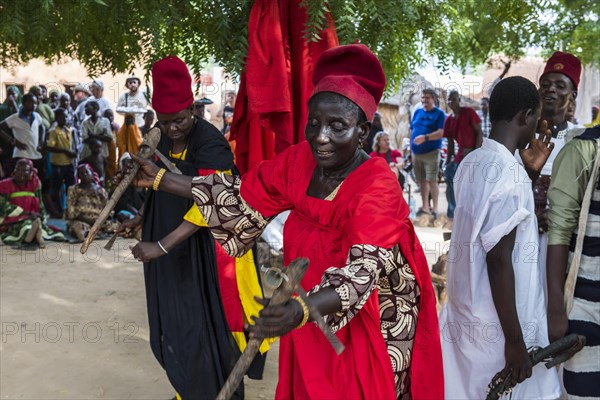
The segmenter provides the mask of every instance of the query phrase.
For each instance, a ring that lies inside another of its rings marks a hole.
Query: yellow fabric
[[[184,220],[189,222],[197,226],[202,227],[206,227],[208,226],[206,221],[200,212],[198,207],[194,204],[184,216]]]
[[[598,113],[595,120],[593,120],[590,124],[586,124],[585,127],[592,127],[598,125],[600,125],[600,113]]]
[[[261,295],[262,291],[259,283],[252,250],[240,258],[236,258],[236,280],[245,323],[252,323],[251,316],[257,316],[263,307],[254,300],[254,295]],[[204,227],[208,226],[206,221],[200,212],[198,206],[194,205],[185,215],[183,219],[197,226]],[[241,351],[243,352],[247,345],[247,341],[243,332],[232,332],[233,337]],[[259,349],[262,355],[269,350],[271,345],[277,338],[264,339]],[[173,158],[180,159],[181,153],[168,153]],[[231,175],[231,170],[220,171],[215,172]],[[181,159],[185,159],[186,149]]]
[[[137,155],[142,139],[141,134],[136,124],[128,125],[124,124],[116,134],[116,144],[118,151],[118,158],[122,157],[125,152]]]
[[[182,153],[174,153],[170,151],[169,152],[169,156],[178,160],[185,160],[186,158],[187,153],[187,149],[184,149]]]
[[[252,324],[251,316],[257,316],[263,307],[253,299],[255,295],[260,295],[262,291],[259,283],[252,250],[250,250],[243,256],[236,259],[236,278],[240,300],[242,305],[244,321],[247,323]],[[241,351],[244,351],[247,344],[245,336],[241,333],[234,333],[234,338]],[[262,355],[269,350],[271,345],[277,338],[264,339],[259,349]]]
[[[180,393],[176,393],[176,399],[178,400],[182,400],[182,397],[178,394]]]
[[[72,147],[71,138],[72,137],[70,128],[66,127],[64,129],[57,126],[53,130],[49,132],[49,136],[47,144],[48,146],[63,150],[71,150]],[[51,164],[59,166],[67,166],[72,163],[73,159],[69,157],[65,154],[51,152]]]

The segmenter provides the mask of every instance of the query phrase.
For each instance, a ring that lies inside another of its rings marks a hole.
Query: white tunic
[[[42,123],[41,116],[34,111],[31,125],[20,117],[18,112],[11,115],[4,120],[9,128],[11,128],[15,139],[26,145],[26,148],[22,150],[15,146],[13,152],[13,158],[25,158],[33,160],[42,159],[42,154],[38,151],[39,141],[39,128]]]
[[[487,270],[486,254],[506,235],[517,227],[513,259],[517,313],[527,347],[548,345],[546,311],[544,301],[542,276],[538,263],[538,233],[531,182],[523,168],[506,147],[493,140],[484,138],[482,147],[468,154],[460,164],[455,177],[456,210],[448,261],[447,285],[448,301],[440,316],[440,324],[444,365],[445,399],[485,399],[489,382],[505,365],[503,333],[492,297]],[[513,399],[544,399],[559,398],[560,387],[555,369],[547,370],[542,364],[534,368],[532,377],[514,388]]]

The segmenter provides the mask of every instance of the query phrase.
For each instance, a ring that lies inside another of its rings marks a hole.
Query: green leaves
[[[600,52],[596,51],[600,38],[600,3],[596,0],[507,0],[500,2],[489,0],[302,0],[301,5],[307,9],[308,21],[304,34],[307,41],[318,41],[327,23],[327,13],[331,12],[341,44],[353,43],[357,40],[369,46],[381,60],[387,75],[389,89],[397,88],[405,77],[428,57],[434,56],[442,69],[452,65],[463,67],[482,63],[493,54],[501,54],[508,58],[519,58],[527,47],[542,47],[548,54],[557,49],[573,52],[585,62],[600,64]],[[6,66],[16,65],[40,56],[50,62],[69,56],[77,59],[88,68],[91,76],[105,72],[129,72],[140,62],[149,68],[152,62],[168,54],[178,54],[194,71],[200,71],[202,65],[210,60],[222,65],[231,73],[239,73],[243,68],[247,47],[247,26],[253,0],[30,0],[25,1],[5,1],[0,4],[0,65]]]

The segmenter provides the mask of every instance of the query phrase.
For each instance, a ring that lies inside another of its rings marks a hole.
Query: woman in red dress
[[[243,254],[255,241],[269,221],[282,211],[291,210],[284,231],[284,255],[286,264],[298,257],[309,258],[310,266],[301,284],[309,293],[306,303],[317,308],[346,348],[339,357],[315,324],[307,323],[302,301],[294,298],[284,305],[265,308],[249,329],[257,337],[281,337],[278,384],[276,398],[343,399],[392,399],[396,398],[439,399],[443,397],[443,378],[440,342],[434,296],[426,259],[408,216],[409,212],[397,180],[385,160],[369,157],[360,146],[369,131],[370,123],[385,87],[385,77],[379,61],[365,45],[347,45],[325,51],[316,65],[313,78],[315,88],[309,103],[308,119],[305,131],[306,142],[291,147],[272,160],[264,162],[241,178],[218,173],[191,179],[161,171],[152,163],[134,158],[142,167],[137,179],[137,186],[150,187],[194,199],[215,237],[230,255]]]

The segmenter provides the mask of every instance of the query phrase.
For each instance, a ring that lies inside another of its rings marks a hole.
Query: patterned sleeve
[[[351,247],[348,256],[346,266],[342,268],[329,268],[324,272],[321,283],[309,292],[315,293],[324,288],[333,287],[341,299],[342,309],[336,313],[325,316],[325,322],[336,332],[347,324],[361,309],[375,289],[379,278],[380,273],[385,274],[385,266],[393,263],[393,253],[383,248],[371,245],[360,244]]]
[[[240,257],[246,253],[260,236],[266,226],[272,218],[266,218],[246,203],[240,194],[241,180],[239,176],[234,176],[221,172],[209,175],[194,177],[192,183],[192,193],[195,201],[214,237],[231,257]]]
[[[0,224],[5,217],[16,217],[22,214],[24,210],[20,207],[14,204],[10,203],[8,194],[0,194]]]

